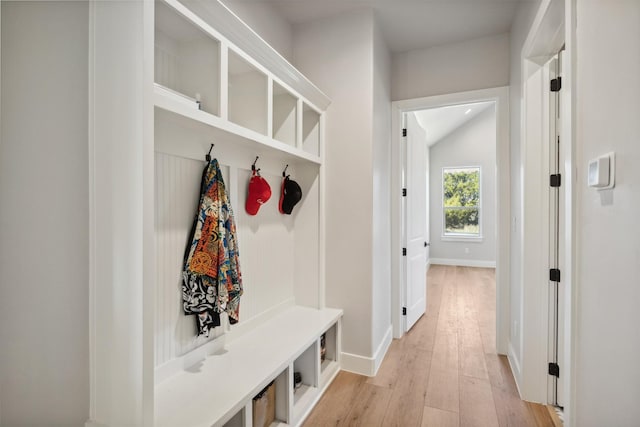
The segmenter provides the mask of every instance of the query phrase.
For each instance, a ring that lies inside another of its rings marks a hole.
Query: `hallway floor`
[[[393,341],[376,377],[367,377],[343,371],[339,374],[308,418],[303,426],[431,426],[442,427],[457,426],[500,427],[555,426],[546,406],[521,401],[505,356],[497,356],[495,348],[495,269],[446,266],[432,266],[428,272],[427,312],[402,339]]]

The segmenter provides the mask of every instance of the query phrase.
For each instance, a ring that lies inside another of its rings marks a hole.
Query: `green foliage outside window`
[[[443,172],[443,191],[445,234],[466,234],[479,235],[480,230],[479,223],[480,179],[480,167],[459,169],[445,168]]]

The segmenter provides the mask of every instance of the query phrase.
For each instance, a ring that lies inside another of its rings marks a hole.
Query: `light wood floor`
[[[433,426],[437,427],[462,426],[490,427],[495,426],[525,427],[530,426],[554,426],[546,406],[521,401],[505,356],[497,356],[495,346],[495,269],[443,266],[432,266],[428,273],[427,312],[402,339],[393,341],[377,375],[373,378],[344,372],[339,374],[308,418],[303,426],[403,426]]]

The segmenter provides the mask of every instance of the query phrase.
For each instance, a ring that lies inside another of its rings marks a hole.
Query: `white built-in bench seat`
[[[251,426],[251,399],[273,380],[278,379],[276,384],[281,389],[277,391],[276,404],[279,421],[276,425],[298,425],[308,414],[326,387],[339,371],[339,322],[343,310],[325,308],[320,310],[301,306],[292,306],[224,346],[223,350],[207,357],[199,363],[168,378],[155,387],[155,426],[180,427],[238,425]],[[293,392],[293,370],[303,370],[303,386]],[[320,362],[320,336],[327,331],[327,355],[324,362]]]

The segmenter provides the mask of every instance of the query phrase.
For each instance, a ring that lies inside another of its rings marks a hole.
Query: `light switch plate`
[[[615,184],[615,153],[608,153],[590,161],[588,165],[588,186],[600,190],[613,188]]]

